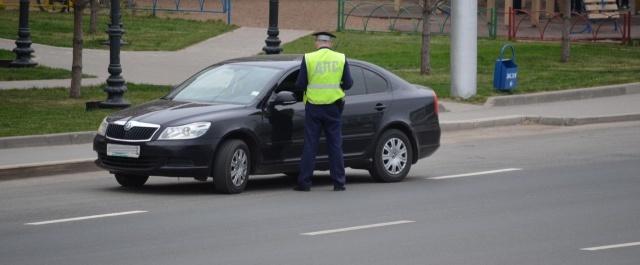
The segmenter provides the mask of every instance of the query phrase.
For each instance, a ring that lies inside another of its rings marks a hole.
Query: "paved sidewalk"
[[[609,97],[604,97],[580,100],[563,101],[559,102],[535,104],[513,106],[497,107],[487,107],[480,105],[474,105],[455,103],[451,104],[444,102],[444,107],[452,111],[446,112],[440,112],[440,118],[441,122],[452,122],[468,120],[494,118],[518,115],[525,116],[562,117],[579,118],[640,113],[640,94],[628,94],[628,95]]]
[[[47,88],[70,87],[71,79],[51,79],[49,80],[35,80],[13,81],[0,81],[0,90],[5,89],[20,89],[43,88]],[[102,78],[82,78],[82,86],[89,86],[98,85],[102,84],[106,82],[106,77]]]
[[[163,85],[176,85],[205,67],[221,61],[238,57],[255,55],[261,52],[267,35],[265,28],[242,27],[233,31],[214,37],[181,50],[172,52],[144,51],[121,51],[121,62],[123,69],[123,76],[127,82]],[[31,45],[35,51],[35,61],[42,65],[56,68],[71,69],[72,49],[38,44]],[[83,73],[97,76],[97,80],[106,81],[108,75],[109,50],[83,49]],[[61,83],[68,87],[71,80],[58,80],[54,82],[43,81],[24,81],[0,82],[0,89],[14,88],[49,87],[59,87]],[[305,30],[280,30],[279,39],[285,44],[313,32]],[[0,48],[10,50],[15,47],[14,40],[0,39]]]

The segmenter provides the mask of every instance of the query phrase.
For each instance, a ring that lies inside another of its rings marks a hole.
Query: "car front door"
[[[262,147],[263,163],[266,164],[278,165],[295,164],[299,162],[304,142],[304,105],[302,101],[302,90],[297,89],[294,85],[299,71],[295,71],[290,73],[282,80],[274,91],[272,97],[277,93],[281,91],[291,91],[296,95],[297,103],[286,105],[270,105],[266,106],[263,112],[263,126],[261,136],[264,146]]]

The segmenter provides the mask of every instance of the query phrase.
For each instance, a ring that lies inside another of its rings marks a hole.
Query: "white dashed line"
[[[636,246],[640,246],[640,242],[631,242],[629,243],[617,244],[613,245],[599,246],[597,247],[583,248],[580,250],[593,251],[604,250],[608,249],[619,248],[629,247]]]
[[[373,228],[386,226],[397,225],[402,224],[413,223],[416,221],[405,220],[401,220],[399,221],[373,224],[357,226],[328,230],[317,231],[313,232],[303,233],[300,235],[305,235],[312,236],[329,234],[334,233],[344,232],[358,230]]]
[[[502,169],[487,171],[478,172],[461,174],[455,175],[442,176],[436,177],[431,177],[425,179],[436,180],[458,178],[474,176],[492,174],[499,173],[523,170],[520,168],[505,168],[507,169]]]
[[[105,214],[88,216],[62,219],[53,220],[37,222],[29,223],[25,223],[25,225],[42,225],[58,223],[69,222],[86,220],[93,219],[101,218],[118,216],[134,214],[143,213],[149,212],[147,211],[129,211],[127,212],[122,212]]]

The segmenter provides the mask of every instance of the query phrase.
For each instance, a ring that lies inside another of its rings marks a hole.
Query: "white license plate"
[[[134,145],[127,145],[111,144],[107,144],[107,155],[110,156],[123,157],[134,158],[138,158],[140,155],[140,146]]]

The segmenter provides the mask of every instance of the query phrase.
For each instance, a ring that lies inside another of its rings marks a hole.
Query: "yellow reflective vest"
[[[330,104],[344,97],[345,93],[340,86],[345,65],[346,59],[345,55],[327,48],[323,48],[311,53],[305,54],[305,60],[307,71],[308,83],[304,98],[304,103],[308,102],[317,105]]]

